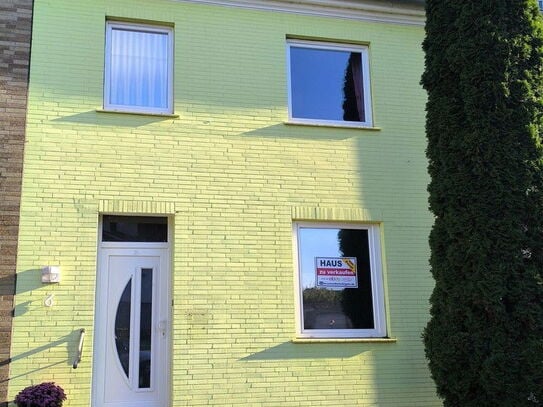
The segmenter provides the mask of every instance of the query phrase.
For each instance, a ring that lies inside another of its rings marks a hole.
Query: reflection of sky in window
[[[341,257],[338,238],[339,229],[299,228],[300,264],[302,275],[302,289],[315,287],[315,257]]]
[[[292,117],[301,118],[331,120],[343,120],[344,82],[346,69],[350,55],[348,51],[314,49],[295,47],[290,47],[291,73]]]

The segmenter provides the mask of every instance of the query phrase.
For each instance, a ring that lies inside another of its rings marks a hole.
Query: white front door
[[[169,345],[169,276],[167,248],[145,248],[144,244],[140,247],[122,248],[104,248],[100,250],[98,273],[93,380],[93,407],[167,407],[169,396],[169,368],[170,364]]]

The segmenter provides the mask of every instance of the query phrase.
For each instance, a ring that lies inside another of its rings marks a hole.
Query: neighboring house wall
[[[16,260],[22,173],[29,63],[30,55],[32,0],[3,0],[0,4],[0,30],[1,34],[0,49],[0,217],[0,405],[4,402],[7,396],[13,305],[13,297],[15,293]]]
[[[36,0],[34,16],[34,33],[21,216],[10,397],[29,384],[53,380],[66,389],[69,407],[90,405],[94,346],[103,339],[94,336],[97,282],[99,221],[102,214],[144,214],[169,216],[172,230],[171,405],[370,406],[439,406],[424,355],[420,334],[428,318],[428,299],[433,283],[429,273],[427,237],[432,220],[427,208],[424,115],[425,94],[418,84],[423,67],[421,9],[406,19],[381,10],[366,19],[341,9],[344,18],[326,16],[332,8],[287,12],[178,1],[113,0],[86,2]],[[297,339],[296,253],[293,244],[293,222],[343,222],[374,226],[381,244],[386,334],[389,339]],[[368,46],[372,92],[373,128],[288,125],[286,36]],[[159,22],[174,29],[174,115],[158,116],[103,112],[104,50],[106,19]],[[61,265],[62,283],[45,286],[40,280],[40,268],[45,265]],[[73,369],[81,327],[87,332],[81,364]],[[54,295],[51,308],[43,302]]]

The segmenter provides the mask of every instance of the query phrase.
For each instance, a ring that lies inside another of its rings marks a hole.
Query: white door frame
[[[170,405],[171,393],[171,319],[171,256],[169,243],[123,242],[101,242],[98,249],[95,305],[92,381],[91,406],[96,407],[102,407],[98,395],[104,393],[103,376],[106,365],[105,355],[106,339],[106,326],[104,322],[108,315],[107,302],[108,286],[107,261],[110,255],[136,256],[160,256],[161,272],[161,278],[166,280],[160,286],[165,293],[161,291],[160,299],[165,308],[162,313],[166,321],[165,333],[165,337],[161,339],[164,348],[157,360],[160,372],[161,388],[165,390],[161,393],[161,406],[165,407]],[[152,328],[155,332],[157,326]]]

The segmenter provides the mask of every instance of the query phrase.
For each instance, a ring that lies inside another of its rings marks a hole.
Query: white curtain
[[[168,34],[164,33],[113,28],[111,32],[111,47],[109,100],[110,104],[114,105],[159,108],[168,108]]]

